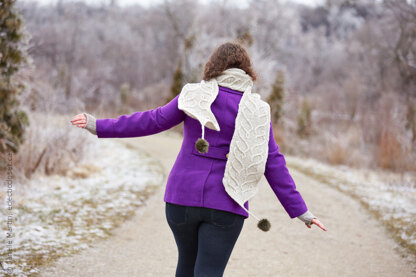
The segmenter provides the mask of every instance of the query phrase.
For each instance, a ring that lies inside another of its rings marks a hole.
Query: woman
[[[247,199],[254,195],[260,174],[264,174],[272,189],[290,217],[298,217],[309,228],[314,224],[326,231],[325,227],[308,209],[287,169],[284,157],[280,152],[275,140],[270,119],[270,107],[255,94],[251,92],[252,85],[256,78],[250,59],[244,47],[236,43],[229,42],[221,45],[213,52],[205,66],[201,83],[186,85],[178,96],[165,105],[152,110],[136,112],[130,115],[122,115],[115,119],[96,119],[88,113],[79,114],[73,117],[72,124],[86,129],[100,138],[137,137],[155,134],[171,128],[184,121],[184,137],[181,149],[168,178],[164,197],[166,218],[175,239],[178,249],[178,259],[176,276],[222,276],[234,246],[249,212]],[[261,219],[258,225],[265,232],[270,228],[270,223],[265,219]],[[259,163],[252,172],[245,166],[255,160]],[[259,142],[263,143],[266,148],[256,148]],[[244,142],[247,142],[247,150],[242,151]],[[198,137],[202,126],[202,138]],[[255,132],[264,132],[256,136]],[[241,167],[239,173],[235,170]],[[254,118],[255,110],[258,115]],[[248,196],[241,193],[246,191]],[[246,130],[251,126],[253,130]],[[262,129],[261,124],[267,127]],[[265,151],[266,155],[260,156]]]

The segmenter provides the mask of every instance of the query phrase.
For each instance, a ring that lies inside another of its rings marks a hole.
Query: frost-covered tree
[[[403,130],[395,133],[403,144],[403,150],[409,145],[411,135],[416,142],[415,95],[415,1],[393,0],[376,1],[370,0],[329,0],[324,3],[313,6],[299,4],[294,1],[262,0],[250,1],[248,7],[233,5],[231,1],[217,1],[167,0],[148,7],[133,5],[128,7],[104,6],[99,7],[79,2],[60,1],[58,5],[39,5],[21,1],[21,8],[33,37],[31,51],[35,60],[37,78],[52,87],[51,91],[57,96],[57,111],[70,111],[68,102],[75,101],[73,107],[78,108],[83,104],[99,111],[118,111],[123,102],[119,95],[120,87],[126,83],[130,84],[132,100],[125,103],[133,109],[142,104],[165,104],[156,91],[164,95],[175,96],[185,82],[199,82],[203,67],[213,49],[221,43],[232,40],[238,40],[246,45],[257,73],[256,92],[268,95],[271,86],[276,82],[275,67],[284,70],[284,87],[292,93],[285,96],[285,122],[288,132],[295,132],[297,125],[307,133],[308,121],[307,107],[298,118],[297,104],[305,95],[314,100],[314,124],[325,130],[336,131],[352,124],[362,129],[356,132],[362,136],[363,149],[370,151],[377,142],[380,128],[385,122],[373,121],[373,116],[379,112],[378,103],[384,94],[392,93],[397,101],[393,120],[389,121]],[[39,90],[40,99],[49,100],[43,90]],[[177,72],[178,60],[182,61],[181,72]],[[170,95],[170,84],[176,87]],[[329,136],[322,132],[321,140]]]

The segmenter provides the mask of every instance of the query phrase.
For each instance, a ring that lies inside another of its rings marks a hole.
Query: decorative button
[[[228,154],[230,153],[227,153],[226,156],[228,159]]]

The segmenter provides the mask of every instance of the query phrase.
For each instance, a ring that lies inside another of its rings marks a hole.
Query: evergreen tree
[[[123,114],[127,114],[130,112],[130,108],[128,104],[129,100],[131,96],[131,92],[130,85],[129,83],[123,83],[120,87],[120,98],[121,106],[119,112],[119,113]]]
[[[172,96],[170,100],[167,101],[169,101],[175,97],[181,92],[183,85],[184,76],[182,70],[182,64],[181,60],[180,60],[176,69],[173,75],[173,81],[171,87],[171,96]]]
[[[3,163],[5,159],[5,153],[10,150],[16,153],[20,145],[23,141],[24,131],[25,125],[28,125],[28,117],[24,111],[19,110],[19,102],[16,97],[24,88],[23,84],[16,80],[15,75],[18,71],[20,66],[26,61],[26,52],[23,47],[24,34],[22,30],[23,26],[23,21],[20,15],[15,8],[15,0],[2,0],[0,8],[0,100],[0,158],[0,168],[4,167]]]
[[[278,124],[281,119],[283,115],[283,108],[285,91],[285,87],[284,72],[281,70],[279,70],[276,76],[275,82],[273,83],[271,92],[267,100],[267,101],[270,105],[272,109],[272,115],[271,113],[272,121],[272,122]]]
[[[312,127],[311,114],[312,108],[310,104],[306,98],[302,99],[301,108],[297,118],[298,124],[297,133],[301,138],[305,138],[311,135]]]
[[[408,101],[407,106],[406,118],[406,122],[405,125],[406,129],[410,130],[412,135],[412,141],[416,146],[416,100],[412,99],[413,100]]]
[[[242,28],[237,31],[237,42],[248,47],[250,47],[253,45],[254,41],[254,39],[250,32],[251,31],[247,28]]]

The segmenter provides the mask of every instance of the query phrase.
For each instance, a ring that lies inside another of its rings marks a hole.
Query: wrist
[[[87,126],[83,127],[91,133],[95,135],[97,135],[96,130],[96,118],[92,115],[87,113],[83,113],[86,117],[87,123],[86,121],[86,125]]]
[[[315,217],[308,209],[306,212],[301,215],[297,217],[299,219],[305,223],[309,225],[310,224],[311,224],[312,219],[316,218],[318,217]]]

